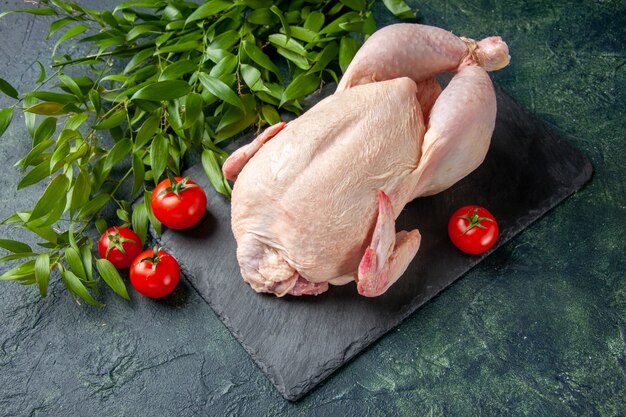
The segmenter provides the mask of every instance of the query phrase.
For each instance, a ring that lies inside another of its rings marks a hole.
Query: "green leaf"
[[[291,26],[291,34],[293,38],[301,40],[307,43],[311,43],[317,41],[317,33],[305,28],[297,26]]]
[[[149,220],[148,213],[146,209],[145,203],[139,203],[134,209],[132,215],[132,228],[135,233],[140,237],[142,245],[145,245],[149,224]]]
[[[253,11],[247,15],[246,19],[251,23],[259,25],[269,25],[267,26],[273,25],[280,21],[277,15],[272,12],[269,8],[260,8]]]
[[[218,50],[228,50],[232,49],[232,47],[240,42],[240,36],[238,32],[233,30],[228,30],[214,37],[209,46],[209,49]]]
[[[212,0],[205,3],[199,7],[186,19],[185,24],[195,21],[207,18],[230,8],[235,5],[231,2],[219,0]]]
[[[41,253],[37,258],[35,262],[34,269],[35,280],[36,280],[40,293],[42,297],[46,297],[47,293],[48,284],[50,275],[50,261],[48,253]]]
[[[117,209],[116,213],[119,219],[125,224],[131,223],[130,222],[129,213],[126,211],[122,209]]]
[[[0,276],[0,281],[5,280],[11,280],[24,281],[36,278],[34,270],[35,264],[35,260],[29,260],[7,271]]]
[[[200,50],[201,46],[200,42],[196,40],[191,40],[193,41],[181,42],[158,48],[158,52],[162,54],[169,53],[187,52],[194,50]]]
[[[219,79],[204,73],[199,73],[198,77],[203,87],[207,89],[210,93],[214,95],[220,99],[234,106],[244,109],[243,104],[241,100],[233,90],[227,85]]]
[[[25,225],[26,228],[44,239],[49,242],[55,244],[58,242],[59,236],[50,226],[38,227],[33,226],[27,223]]]
[[[319,32],[322,28],[324,24],[325,20],[325,15],[318,11],[312,11],[306,18],[304,24],[304,28],[305,28],[314,32]]]
[[[274,2],[271,0],[243,0],[243,3],[252,9],[267,8],[269,8]]]
[[[203,107],[203,101],[201,95],[196,93],[189,93],[185,98],[185,106],[184,115],[185,121],[182,127],[185,128],[189,128],[200,119],[203,120],[204,118],[202,107]]]
[[[362,32],[366,35],[368,36],[372,34],[377,30],[377,25],[373,14],[370,10],[366,14],[366,19],[363,25],[363,29]]]
[[[358,22],[362,20],[359,14],[353,11],[341,15],[337,18],[320,30],[319,34],[329,34],[333,33],[344,32],[345,30],[341,28],[341,24],[349,22]]]
[[[71,223],[68,229],[67,234],[67,239],[71,247],[78,251],[78,248],[77,243],[75,237],[74,229],[75,223]]]
[[[230,196],[230,188],[223,177],[219,163],[215,153],[209,149],[204,149],[202,153],[202,165],[209,181],[218,192],[228,197]]]
[[[97,213],[110,199],[110,195],[106,193],[101,193],[96,196],[85,204],[80,211],[78,215],[79,218],[86,219],[93,214]]]
[[[11,252],[16,253],[27,253],[32,252],[32,248],[28,245],[24,243],[15,240],[7,239],[0,239],[0,247]]]
[[[130,42],[137,40],[139,38],[149,36],[155,34],[159,34],[163,31],[158,26],[147,24],[142,24],[135,26],[128,32],[126,36],[126,40]]]
[[[126,157],[132,148],[132,140],[129,138],[125,138],[115,144],[108,153],[105,160],[104,166],[104,170],[110,170],[121,161]]]
[[[42,217],[49,213],[54,207],[61,204],[65,205],[66,194],[69,181],[67,177],[63,174],[60,174],[55,177],[46,188],[44,192],[36,204],[29,218],[29,222]]]
[[[8,96],[15,99],[18,99],[18,94],[17,90],[13,87],[5,80],[1,78],[0,79],[0,91],[1,91]]]
[[[290,28],[288,23],[285,18],[285,17],[280,9],[275,5],[274,5],[270,7],[270,9],[276,16],[278,16],[281,22],[282,27],[285,33],[287,39],[290,39],[291,35]]]
[[[90,244],[81,246],[79,250],[82,260],[87,276],[88,281],[93,281],[92,260],[93,256],[91,250],[91,242]]]
[[[171,3],[167,5],[163,11],[163,16],[165,19],[163,20],[170,21],[177,21],[183,18],[183,16],[181,12],[177,7],[180,7],[180,5],[176,4],[176,8],[173,3],[172,5]]]
[[[166,136],[159,134],[154,138],[150,151],[150,162],[155,184],[157,184],[166,167],[169,151],[169,142]]]
[[[25,112],[42,115],[50,115],[48,116],[64,114],[68,112],[64,110],[65,104],[55,102],[45,101],[47,102],[42,102],[29,107],[24,109]]]
[[[144,205],[146,209],[150,223],[153,227],[158,237],[161,235],[162,227],[161,223],[156,218],[153,213],[151,207],[151,191],[144,191]]]
[[[156,133],[160,120],[160,114],[154,113],[149,117],[147,118],[137,132],[135,139],[135,148],[138,149],[142,148]]]
[[[94,306],[101,307],[105,305],[95,300],[81,281],[76,275],[59,264],[58,267],[63,282],[70,291],[85,301],[89,304]]]
[[[248,57],[256,63],[267,70],[271,71],[279,77],[279,79],[281,78],[280,71],[271,59],[257,46],[252,42],[246,40],[242,42],[243,48]]]
[[[336,42],[332,42],[327,45],[324,48],[316,57],[314,60],[315,63],[309,72],[316,72],[324,70],[329,63],[337,56],[338,52],[338,47]]]
[[[45,91],[38,91],[30,94],[34,97],[39,99],[43,101],[50,101],[65,104],[76,103],[79,101],[78,98],[73,95],[53,92]]]
[[[17,212],[15,213],[1,221],[0,224],[4,225],[6,224],[10,224],[21,223],[22,221],[20,215],[25,215],[26,220],[28,216],[28,213],[24,212]]]
[[[277,52],[292,62],[298,67],[302,69],[307,70],[311,67],[307,59],[299,54],[283,48],[277,46]]]
[[[50,165],[47,159],[40,163],[32,169],[22,178],[18,184],[17,188],[18,190],[24,188],[40,181],[50,175]]]
[[[191,91],[191,87],[186,81],[176,80],[166,80],[146,85],[132,95],[131,100],[139,99],[153,101],[164,101],[171,100],[186,95]]]
[[[146,1],[128,1],[119,3],[114,9],[112,13],[114,14],[118,11],[127,9],[135,7],[156,8],[161,7],[165,4],[163,1],[157,0],[150,0]]]
[[[175,100],[168,103],[167,108],[166,119],[170,126],[179,137],[184,137],[185,134],[182,127],[183,123],[181,118],[179,102]]]
[[[335,2],[333,6],[327,11],[328,15],[334,15],[340,12],[343,7],[343,4],[340,2]]]
[[[29,166],[38,164],[45,160],[49,160],[49,155],[41,155],[47,149],[56,142],[52,140],[46,140],[33,147],[29,153],[25,157],[18,161],[15,165],[20,165],[24,169]]]
[[[382,0],[387,9],[397,17],[401,19],[416,19],[416,13],[402,0]]]
[[[56,15],[57,13],[54,9],[48,8],[34,8],[30,9],[17,9],[5,11],[1,13],[0,14],[0,18],[1,18],[8,14],[17,12],[22,13],[26,13],[38,15]]]
[[[238,63],[238,58],[234,55],[228,55],[223,58],[213,67],[209,73],[209,75],[218,78],[225,74],[232,74]]]
[[[67,162],[66,159],[69,153],[70,148],[69,144],[67,140],[63,141],[58,141],[57,146],[50,159],[50,172],[53,173]]]
[[[76,21],[76,19],[72,17],[66,17],[56,20],[50,24],[49,30],[46,39],[48,39],[55,33],[59,30],[71,23]]]
[[[38,78],[36,81],[37,83],[41,83],[45,80],[46,76],[46,74],[44,66],[38,60],[36,61],[39,67],[40,71],[40,73]]]
[[[138,153],[133,153],[132,158],[133,182],[132,191],[133,195],[139,191],[144,183],[145,174],[145,170],[144,163],[142,159]]]
[[[359,44],[356,39],[348,36],[345,36],[341,38],[339,50],[339,64],[341,69],[344,74],[348,66],[354,57],[359,48]]]
[[[222,128],[218,130],[217,135],[216,133],[215,144],[225,140],[230,138],[240,133],[250,126],[259,119],[256,113],[251,111],[246,113],[234,123],[229,124]]]
[[[122,124],[123,122],[127,120],[127,110],[124,108],[120,108],[112,114],[106,118],[102,119],[99,123],[94,126],[94,129],[99,130],[106,130],[111,129]]]
[[[74,211],[79,209],[85,205],[89,200],[91,192],[91,182],[90,177],[88,172],[81,168],[74,182],[72,196],[70,202],[70,209]]]
[[[164,68],[159,78],[159,81],[170,80],[175,80],[181,78],[182,76],[192,72],[198,69],[198,63],[187,59],[183,59],[177,61],[170,65]]]
[[[82,258],[79,253],[76,249],[72,247],[65,248],[65,258],[72,272],[77,276],[85,281],[86,277],[85,268],[84,269]]]
[[[32,137],[34,136],[35,127],[36,119],[36,115],[32,113],[25,112],[24,115],[25,126],[29,135]],[[36,98],[32,94],[28,93],[23,97],[23,108],[27,108],[31,107],[37,103]]]
[[[256,68],[250,65],[245,64],[241,64],[240,69],[241,75],[245,82],[252,91],[258,91],[263,89],[263,83],[261,79],[261,72]]]
[[[94,90],[90,90],[88,94],[93,107],[96,112],[96,115],[100,113],[101,109],[101,101],[100,94],[98,94],[98,92]]]
[[[283,34],[278,33],[269,35],[268,39],[270,43],[271,43],[277,47],[281,47],[304,57],[308,56],[307,55],[307,51],[299,42],[294,39],[290,38]]]
[[[84,77],[80,77],[74,78],[64,74],[60,74],[56,77],[58,77],[61,82],[62,86],[66,87],[68,90],[78,98],[82,98],[83,94],[79,83],[83,85],[83,87],[91,87],[92,83],[90,79]]]
[[[97,218],[94,223],[99,234],[103,234],[108,228],[108,226],[105,219],[101,218]]]
[[[141,65],[147,60],[153,56],[154,50],[149,48],[139,52],[133,56],[124,69],[122,74],[127,74]]]
[[[8,107],[10,108],[5,108],[1,110],[0,111],[0,137],[2,136],[10,124],[12,120],[14,112],[13,107]]]
[[[56,129],[56,124],[57,120],[53,117],[47,117],[38,125],[34,133],[33,146],[35,146],[40,143],[49,139],[54,133]]]
[[[353,32],[364,33],[364,31],[365,21],[357,20],[359,21],[354,21],[342,23],[338,26],[342,29],[347,32]]]
[[[340,2],[352,9],[357,11],[361,11],[365,9],[366,8],[366,4],[365,0],[340,0]]]
[[[301,74],[293,80],[285,90],[282,101],[283,103],[293,99],[303,97],[311,93],[317,89],[320,85],[320,79],[318,74]]]
[[[271,125],[281,122],[281,118],[275,107],[270,105],[263,105],[261,108],[262,117]]]
[[[20,253],[7,255],[0,257],[0,263],[8,262],[9,261],[27,258],[39,255],[36,253],[30,252],[26,252],[24,253]]]
[[[69,29],[61,36],[55,44],[53,50],[52,55],[55,55],[57,49],[60,44],[86,31],[89,29],[87,26],[80,24]]]
[[[96,259],[96,266],[100,275],[110,288],[116,293],[127,300],[130,300],[126,287],[122,279],[117,270],[111,262],[105,259]]]
[[[68,118],[66,123],[64,127],[64,130],[76,130],[89,118],[89,114],[85,113],[78,113]]]

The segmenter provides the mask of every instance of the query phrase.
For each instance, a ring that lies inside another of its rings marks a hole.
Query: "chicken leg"
[[[496,117],[496,97],[490,78],[485,70],[475,65],[463,65],[437,99],[431,111],[427,129],[422,142],[421,155],[417,168],[412,175],[415,186],[411,199],[436,194],[448,188],[478,167],[484,159],[488,151]]]
[[[354,86],[403,77],[408,77],[417,83],[444,72],[455,72],[464,61],[470,61],[488,71],[494,71],[507,65],[510,59],[507,46],[500,37],[489,37],[479,41],[457,36],[450,32],[440,28],[416,24],[397,24],[382,28],[372,35],[356,54],[338,85],[337,93]]]
[[[400,24],[386,27],[376,32],[363,46],[355,56],[338,87],[338,92],[354,86],[401,77],[410,77],[417,84],[417,96],[427,128],[418,157],[418,164],[411,179],[416,185],[411,199],[435,194],[448,188],[478,167],[487,153],[495,123],[496,101],[492,83],[486,71],[497,70],[507,65],[510,59],[507,46],[500,37],[489,37],[479,41],[456,36],[448,31],[430,26],[410,24]],[[433,75],[449,71],[456,73],[447,87],[442,91]]]

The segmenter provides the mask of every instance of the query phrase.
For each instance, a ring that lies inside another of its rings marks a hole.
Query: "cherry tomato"
[[[193,181],[187,178],[175,177],[175,183],[171,184],[170,179],[166,179],[160,182],[152,192],[151,197],[151,208],[156,218],[167,227],[174,229],[185,229],[194,225],[201,219],[205,212],[207,200],[203,189]]]
[[[452,215],[448,224],[448,233],[453,244],[462,251],[471,254],[479,254],[484,252],[491,248],[497,240],[499,232],[498,225],[493,215],[488,210],[479,206],[471,205],[460,208]]]
[[[152,250],[147,250],[139,254],[132,263],[130,270],[130,280],[132,285],[138,292],[147,297],[154,298],[161,298],[171,293],[180,281],[180,269],[176,259],[163,250],[157,250],[156,248]]]
[[[111,227],[104,232],[101,236],[98,243],[98,252],[101,258],[108,260],[118,269],[128,268],[136,257],[143,249],[141,240],[137,234],[130,229],[125,227]]]

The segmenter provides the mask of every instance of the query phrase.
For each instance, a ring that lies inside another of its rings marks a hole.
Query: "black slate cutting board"
[[[477,170],[445,192],[410,202],[397,220],[396,230],[418,228],[423,236],[420,251],[402,278],[381,297],[371,299],[358,296],[354,283],[334,288],[318,297],[278,297],[256,293],[241,279],[235,253],[236,247],[230,228],[230,202],[216,193],[208,183],[201,166],[193,166],[186,173],[204,187],[208,196],[208,212],[196,229],[185,231],[166,230],[159,242],[179,260],[186,278],[208,303],[285,398],[295,401],[314,387],[331,373],[392,328],[488,255],[472,256],[461,253],[450,242],[447,235],[447,220],[454,210],[462,205],[477,204],[487,207],[498,219],[501,233],[496,249],[587,182],[593,173],[591,163],[545,124],[527,112],[497,88],[498,104],[497,122],[490,149],[484,162]],[[252,139],[250,135],[238,141],[237,146]]]

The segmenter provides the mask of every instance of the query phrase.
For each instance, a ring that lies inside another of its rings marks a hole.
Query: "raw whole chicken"
[[[359,295],[371,297],[381,295],[403,274],[419,248],[421,236],[418,230],[395,232],[395,219],[408,202],[418,197],[432,195],[448,188],[480,165],[488,149],[496,118],[496,99],[488,71],[500,69],[509,63],[508,47],[500,37],[490,37],[480,41],[459,37],[439,28],[415,24],[397,24],[383,28],[372,35],[357,53],[334,93],[317,104],[297,119],[269,127],[252,142],[233,153],[222,166],[224,175],[235,182],[232,195],[232,229],[237,242],[237,257],[243,278],[256,292],[269,292],[278,296],[319,294],[329,289],[329,284],[340,285],[356,280]],[[434,75],[449,71],[455,74],[443,91]]]

